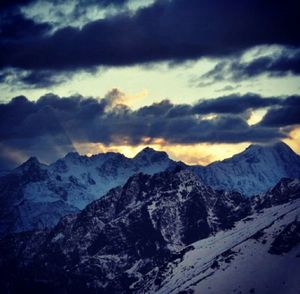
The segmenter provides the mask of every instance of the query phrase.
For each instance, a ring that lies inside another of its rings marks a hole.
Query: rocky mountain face
[[[109,153],[96,155],[91,157],[81,156],[77,153],[69,153],[63,158],[48,166],[40,163],[36,158],[31,158],[26,162],[11,172],[0,178],[0,236],[13,232],[17,232],[35,229],[41,229],[54,226],[62,216],[79,211],[94,200],[99,198],[112,188],[124,184],[130,176],[138,172],[153,174],[175,166],[175,162],[169,159],[165,152],[158,152],[146,147],[135,158],[131,159],[117,153]]]
[[[222,189],[228,191],[237,191],[248,196],[253,194],[257,194],[265,191],[276,184],[282,177],[295,178],[300,177],[300,157],[296,154],[284,143],[279,143],[272,146],[261,146],[253,145],[241,153],[229,159],[211,164],[206,167],[196,166],[189,166],[171,160],[165,152],[158,152],[148,147],[131,159],[117,153],[108,153],[95,155],[91,157],[81,156],[77,153],[69,153],[63,158],[48,166],[40,163],[36,158],[31,158],[15,170],[0,177],[0,237],[12,232],[18,232],[35,229],[52,228],[62,216],[82,210],[86,205],[99,198],[112,188],[122,185],[134,174],[141,172],[151,175],[166,170],[172,170],[178,165],[190,170],[196,174],[202,182],[216,189]]]
[[[198,276],[199,261],[202,269],[207,267],[215,271],[235,257],[233,248],[254,237],[259,238],[263,235],[274,239],[278,233],[270,234],[263,231],[275,220],[284,218],[285,213],[294,211],[292,220],[280,225],[281,230],[290,222],[295,221],[295,214],[299,213],[299,196],[300,186],[299,181],[286,180],[281,189],[270,190],[266,204],[262,201],[258,207],[258,199],[246,198],[235,192],[216,191],[205,185],[189,170],[177,168],[175,170],[149,175],[139,173],[131,177],[123,187],[114,188],[102,198],[91,203],[79,213],[64,217],[52,230],[22,233],[6,237],[0,241],[0,286],[4,293],[24,292],[37,293],[169,293],[178,293],[182,291],[190,291],[192,277]],[[293,235],[298,232],[292,226],[284,235]],[[209,255],[203,254],[201,242],[205,242]],[[299,245],[296,240],[289,251]],[[288,243],[291,237],[283,237]],[[208,261],[203,257],[212,257]]]
[[[253,145],[249,146],[245,151],[230,158],[222,161],[215,162],[205,167],[194,166],[192,169],[204,183],[211,186],[216,189],[222,189],[230,191],[237,191],[247,196],[251,196],[257,194],[266,192],[270,188],[274,186],[282,178],[300,178],[300,156],[295,153],[289,146],[282,142],[269,146]]]

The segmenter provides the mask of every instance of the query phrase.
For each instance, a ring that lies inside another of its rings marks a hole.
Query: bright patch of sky
[[[25,95],[30,99],[35,100],[46,93],[51,92],[61,96],[69,96],[78,93],[84,96],[104,97],[106,93],[115,88],[116,88],[128,95],[139,97],[132,106],[136,108],[166,99],[170,99],[174,103],[193,103],[201,99],[213,98],[236,93],[244,94],[250,92],[259,94],[266,97],[291,95],[299,93],[300,80],[299,76],[273,77],[269,77],[265,75],[259,76],[236,82],[231,80],[212,81],[203,79],[202,76],[213,68],[221,60],[215,59],[204,59],[173,65],[167,62],[161,63],[155,63],[145,66],[140,65],[121,67],[100,68],[94,72],[88,72],[82,71],[70,77],[63,77],[67,80],[61,84],[39,89],[27,88],[21,87],[18,83],[14,86],[7,84],[0,84],[0,90],[2,94],[2,99],[8,100],[17,95]],[[267,47],[263,48],[256,48],[246,53],[241,59],[251,60],[251,56],[276,54],[282,48],[276,47]],[[144,92],[144,96],[139,94]]]

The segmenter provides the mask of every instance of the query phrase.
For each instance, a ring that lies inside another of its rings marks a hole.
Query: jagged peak
[[[177,165],[173,170],[168,170],[162,171],[152,175],[145,174],[140,172],[140,173],[135,174],[131,177],[129,178],[136,180],[140,180],[162,178],[166,180],[167,181],[172,181],[176,179],[179,179],[182,183],[187,181],[191,181],[198,185],[204,186],[203,185],[205,184],[189,169],[187,169],[181,166]],[[128,181],[131,182],[131,180]]]
[[[139,154],[152,154],[158,152],[159,152],[152,148],[147,146],[148,147],[143,148],[141,151],[136,154],[137,157]]]
[[[78,152],[74,151],[67,153],[64,158],[69,159],[73,159],[80,158],[81,156]]]
[[[279,142],[268,144],[252,144],[249,146],[243,151],[233,156],[233,158],[239,158],[242,156],[252,154],[257,154],[263,152],[282,152],[291,153],[295,154],[295,153],[290,147],[290,146],[285,143],[281,141],[277,141]]]
[[[38,163],[39,164],[40,163],[37,157],[33,156],[31,156],[26,162],[34,163]]]
[[[166,152],[162,151],[158,151],[150,147],[146,147],[143,149],[138,153],[136,155],[134,158],[135,159],[146,158],[150,158],[156,155],[159,155],[163,157],[164,158],[168,158],[168,154]]]
[[[33,166],[40,166],[42,165],[39,161],[37,157],[33,156],[31,157],[29,157],[27,161],[24,162],[24,163],[19,166],[20,168],[24,167]]]
[[[42,168],[46,168],[47,166],[47,165],[40,162],[37,157],[33,156],[31,157],[29,157],[27,161],[26,161],[16,168],[13,170],[17,172],[22,172],[31,170],[31,172],[34,168],[34,170],[38,170]]]
[[[116,152],[107,152],[103,153],[93,154],[93,155],[89,157],[92,158],[107,157],[120,156],[124,156],[123,154]]]

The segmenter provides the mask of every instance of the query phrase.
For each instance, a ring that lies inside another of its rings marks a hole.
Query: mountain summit
[[[271,145],[251,145],[244,151],[228,159],[221,161],[215,162],[205,167],[192,167],[192,169],[199,177],[203,182],[215,188],[215,189],[234,190],[249,196],[256,194],[262,193],[276,184],[280,179],[285,177],[290,178],[296,178],[300,177],[300,156],[295,153],[289,146],[282,142]]]

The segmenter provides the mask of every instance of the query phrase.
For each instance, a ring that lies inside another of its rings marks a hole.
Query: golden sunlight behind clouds
[[[289,133],[290,138],[283,140],[283,141],[291,147],[296,153],[300,154],[300,127],[298,127],[294,129]]]
[[[267,112],[267,110],[265,109],[259,109],[261,110],[251,111],[251,112],[250,116],[247,121],[247,122],[250,126],[256,124],[260,122],[263,117]]]
[[[172,160],[181,161],[192,165],[195,164],[206,165],[212,162],[225,159],[230,157],[237,153],[242,152],[251,143],[229,144],[196,144],[186,145],[168,144],[162,139],[151,140],[147,141],[145,137],[145,143],[137,146],[122,145],[106,146],[100,143],[74,144],[79,153],[88,155],[89,156],[93,154],[109,152],[116,152],[124,154],[127,157],[133,157],[144,148],[148,146],[158,151],[166,151]]]
[[[124,105],[128,106],[134,109],[138,103],[136,102],[141,102],[148,94],[149,93],[147,89],[142,90],[136,93],[125,93],[118,89],[118,88],[114,88],[108,92],[105,96],[110,101],[111,107],[114,107],[121,104]]]

